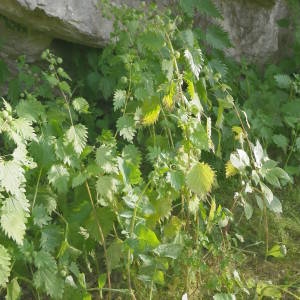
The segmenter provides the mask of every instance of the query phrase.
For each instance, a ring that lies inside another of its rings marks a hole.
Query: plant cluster
[[[282,211],[281,203],[271,190],[291,181],[287,173],[268,157],[260,142],[250,140],[247,117],[237,106],[231,87],[223,81],[220,61],[207,59],[200,46],[204,41],[218,50],[225,48],[223,35],[217,40],[217,26],[208,29],[205,39],[192,26],[192,15],[196,10],[219,18],[219,13],[211,1],[179,1],[184,15],[174,17],[171,11],[143,6],[139,9],[110,7],[115,19],[115,29],[112,40],[99,57],[99,68],[92,71],[103,75],[99,90],[110,101],[114,113],[109,128],[91,125],[99,116],[99,103],[92,103],[78,94],[70,77],[62,67],[62,60],[46,50],[42,55],[46,68],[29,67],[22,58],[19,63],[19,74],[10,84],[8,95],[2,99],[0,118],[1,149],[0,166],[0,286],[4,288],[0,293],[10,300],[22,297],[40,299],[48,296],[52,299],[117,299],[154,299],[161,295],[167,298],[228,299],[270,296],[280,298],[283,290],[266,283],[249,282],[237,272],[241,257],[232,254],[232,247],[238,245],[242,237],[231,235],[229,226],[235,222],[235,207],[241,207],[247,220],[251,218],[256,206],[266,215],[267,209],[278,214]],[[234,175],[239,183],[230,203],[223,203],[217,196],[219,182],[229,182]],[[231,154],[222,150],[222,135],[227,129],[235,133]],[[236,122],[228,129],[226,116],[234,113]],[[266,241],[266,254],[272,256],[272,250]]]

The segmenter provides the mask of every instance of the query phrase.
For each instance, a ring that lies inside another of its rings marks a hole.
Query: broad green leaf
[[[272,211],[276,213],[282,213],[282,205],[280,201],[277,197],[273,196],[273,200],[268,204],[268,208]]]
[[[156,51],[161,50],[161,49],[164,45],[164,38],[162,34],[158,31],[147,31],[143,33],[142,33],[140,37],[139,42],[145,47],[150,50]]]
[[[47,212],[45,207],[42,205],[37,205],[33,208],[32,212],[33,220],[34,224],[41,228],[42,227],[48,224],[48,223],[51,219]]]
[[[21,293],[21,289],[17,280],[17,278],[15,278],[8,283],[10,284],[7,284],[7,294],[5,298],[7,300],[16,300],[20,299]]]
[[[286,254],[286,248],[282,246],[285,246],[283,245],[279,245],[278,244],[274,245],[267,253],[267,256],[272,256],[277,258],[281,258],[285,256]]]
[[[188,188],[192,190],[194,193],[198,194],[202,197],[204,196],[211,191],[213,183],[215,177],[215,173],[214,172],[208,164],[204,163],[197,163],[190,169],[186,177],[186,181]]]
[[[252,205],[251,205],[247,202],[245,202],[244,205],[244,212],[247,220],[250,220],[253,214],[253,209]]]
[[[140,243],[140,245],[142,245],[143,250],[152,249],[156,248],[160,243],[155,233],[150,229],[144,225],[140,224],[136,227],[135,232],[135,233]]]
[[[73,124],[67,131],[65,137],[67,142],[72,144],[76,153],[81,154],[81,153],[86,145],[87,139],[87,129],[84,125],[80,124],[76,124],[76,125],[73,126]]]
[[[288,89],[289,89],[292,82],[291,78],[289,78],[291,77],[285,74],[278,74],[274,76],[274,78],[279,88]]]
[[[21,138],[27,141],[28,140],[36,140],[36,135],[34,131],[31,121],[28,120],[23,118],[17,118],[19,119],[14,119],[12,122],[12,126]]]
[[[272,205],[271,204],[274,198],[273,194],[269,187],[267,187],[264,183],[260,182],[260,184],[261,190],[268,205]]]
[[[142,120],[142,124],[146,126],[152,125],[156,123],[159,117],[159,116],[161,109],[160,102],[158,98],[156,97],[152,97],[151,99],[145,100],[142,106],[142,113],[143,115]]]
[[[100,274],[100,276],[98,278],[98,288],[101,289],[104,287],[107,279],[107,277],[106,273],[102,273],[104,274]]]
[[[158,270],[157,269],[154,273],[152,278],[154,283],[161,285],[164,285],[165,284],[164,273],[162,271]]]
[[[239,170],[243,170],[246,167],[250,165],[250,160],[247,154],[244,150],[238,148],[236,152],[231,154],[230,156],[230,160],[232,164],[235,168]]]
[[[121,240],[115,240],[115,241],[111,243],[107,250],[107,254],[109,262],[109,269],[110,271],[118,267],[120,267],[119,266],[121,262],[121,258],[123,254],[122,252],[123,250],[123,244]]]
[[[11,267],[11,257],[6,248],[0,244],[0,287],[5,287],[7,282],[10,275]]]

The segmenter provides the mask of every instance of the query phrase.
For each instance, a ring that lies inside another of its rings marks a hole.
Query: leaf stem
[[[40,168],[40,169],[36,185],[34,196],[31,209],[32,210],[35,204],[37,196],[39,186],[40,180],[42,173],[43,168]]]
[[[87,181],[86,180],[85,184],[89,197],[92,207],[95,220],[97,224],[98,231],[99,231],[101,246],[103,247],[105,260],[106,264],[107,277],[108,283],[108,299],[111,300],[111,286],[110,269],[110,265],[107,252],[105,239],[104,237],[103,230],[97,216],[96,209],[94,202],[89,185]]]

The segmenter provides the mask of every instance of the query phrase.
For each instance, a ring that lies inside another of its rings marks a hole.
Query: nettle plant
[[[30,69],[21,61],[21,75],[19,83],[26,89],[20,95],[21,99],[13,105],[3,98],[0,120],[1,145],[0,174],[1,227],[0,238],[0,284],[7,299],[17,299],[21,294],[38,299],[46,295],[54,299],[91,299],[94,294],[112,299],[112,293],[121,294],[121,297],[135,299],[153,298],[155,294],[174,296],[206,297],[214,295],[215,299],[232,299],[239,294],[247,297],[251,292],[230,261],[230,240],[227,230],[229,223],[234,221],[233,211],[222,207],[213,192],[217,189],[219,175],[211,166],[214,160],[222,158],[221,143],[224,111],[233,110],[240,122],[233,128],[239,145],[226,164],[226,176],[240,176],[241,186],[233,198],[234,206],[241,205],[248,220],[251,216],[255,200],[260,209],[281,212],[281,205],[269,186],[281,187],[281,183],[289,181],[287,174],[268,158],[258,141],[254,144],[248,139],[246,119],[240,113],[230,93],[230,88],[206,61],[192,29],[181,29],[181,18],[173,19],[171,12],[163,13],[154,7],[145,9],[115,9],[115,31],[100,60],[109,64],[111,73],[123,71],[117,81],[112,103],[117,119],[114,130],[103,130],[95,140],[84,123],[85,115],[90,113],[90,105],[87,100],[74,94],[71,79],[61,66],[62,61],[46,50],[41,57],[49,63],[48,70]]]

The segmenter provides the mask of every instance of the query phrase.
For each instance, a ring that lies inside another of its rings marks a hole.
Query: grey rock
[[[220,23],[221,25],[229,34],[233,47],[226,52],[237,60],[240,60],[243,56],[255,62],[262,63],[272,56],[277,53],[280,47],[279,43],[280,39],[281,30],[278,25],[277,21],[288,16],[288,11],[286,3],[282,0],[276,0],[274,4],[266,7],[259,6],[248,0],[216,0],[215,2],[222,13],[224,18]]]

